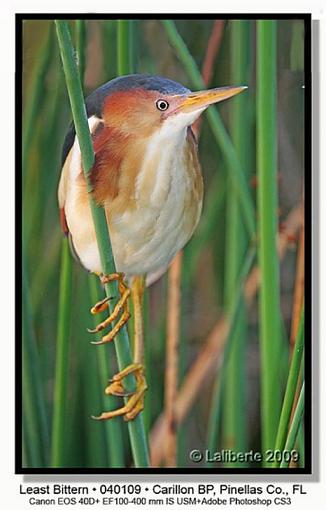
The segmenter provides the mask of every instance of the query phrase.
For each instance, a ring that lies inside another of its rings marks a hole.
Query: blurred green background
[[[132,20],[129,26],[129,68],[136,72],[157,74],[171,78],[197,91],[192,65],[200,71],[209,56],[208,45],[214,53],[207,87],[247,84],[250,89],[238,97],[217,106],[222,126],[240,164],[243,182],[230,170],[233,152],[218,142],[220,134],[214,133],[214,121],[204,114],[200,128],[199,150],[205,186],[204,210],[199,227],[184,251],[182,266],[182,286],[180,353],[180,385],[216,323],[226,313],[234,313],[236,296],[241,295],[242,269],[251,248],[252,264],[258,263],[255,256],[261,233],[248,231],[247,216],[240,204],[249,203],[253,210],[254,229],[261,224],[265,206],[256,201],[262,181],[259,166],[259,144],[276,152],[270,175],[276,191],[275,199],[267,213],[278,228],[292,210],[302,202],[304,159],[304,21],[297,19],[275,21],[273,34],[258,33],[257,20],[177,20],[171,25],[154,20]],[[59,222],[57,198],[62,146],[71,115],[53,20],[24,20],[23,25],[23,337],[23,467],[113,467],[132,465],[126,425],[121,418],[115,420],[113,437],[110,424],[94,422],[90,417],[106,409],[109,397],[103,397],[103,373],[109,378],[116,369],[114,348],[92,347],[86,328],[94,325],[89,309],[101,287],[73,260],[64,333],[66,345],[58,372],[55,347],[58,333],[62,234]],[[215,370],[208,369],[207,380],[179,428],[177,465],[181,467],[202,467],[206,463],[194,464],[189,458],[189,450],[206,448],[208,444],[216,450],[231,448],[236,451],[260,450],[267,445],[266,422],[275,423],[268,436],[275,439],[288,375],[292,333],[298,315],[295,291],[299,269],[299,234],[293,238],[279,267],[275,259],[274,287],[275,355],[267,364],[261,323],[265,320],[256,296],[248,308],[241,297],[227,342],[228,355],[220,356]],[[167,274],[147,290],[145,302],[147,394],[144,415],[147,434],[151,431],[164,406],[164,384],[167,298]],[[73,41],[81,50],[77,60],[82,71],[85,96],[118,74],[118,20],[93,20],[78,23],[69,21]],[[270,89],[277,97],[274,110],[275,128],[261,141],[259,127],[264,118],[257,93],[259,79],[263,101],[266,93],[266,77],[259,66],[273,64],[273,49],[268,47],[271,40],[276,47],[274,80],[270,80]],[[62,421],[59,461],[53,462],[53,434],[54,390],[56,377],[61,377],[65,390],[65,402],[59,411]],[[177,30],[193,60],[189,63],[174,39],[171,27]],[[272,373],[267,384],[273,384],[273,406],[262,388],[269,367]],[[304,466],[303,430],[301,426],[296,445],[301,457],[296,466]],[[111,449],[114,434],[120,435],[120,457]],[[257,54],[259,38],[265,44],[263,56]],[[249,464],[223,463],[224,467],[245,467]],[[89,279],[94,281],[91,294]]]

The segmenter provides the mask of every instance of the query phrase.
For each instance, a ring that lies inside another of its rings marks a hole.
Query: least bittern
[[[193,92],[176,82],[162,77],[138,74],[116,78],[97,89],[86,99],[86,106],[95,155],[95,160],[90,176],[95,202],[105,209],[117,272],[112,275],[103,275],[81,162],[81,154],[73,125],[69,130],[63,147],[62,170],[58,193],[63,229],[70,239],[73,252],[86,269],[101,276],[102,283],[117,279],[121,296],[110,316],[96,327],[94,333],[103,330],[116,321],[114,327],[97,343],[102,344],[113,340],[117,332],[129,320],[128,299],[131,294],[135,319],[134,363],[115,375],[106,389],[107,394],[126,395],[123,385],[124,376],[135,373],[137,387],[125,406],[112,412],[105,412],[98,418],[105,419],[124,414],[125,419],[132,419],[143,409],[146,386],[143,369],[142,342],[141,300],[144,284],[148,286],[164,273],[177,252],[183,248],[193,234],[201,214],[203,195],[203,183],[196,142],[191,125],[209,105],[225,100],[242,91],[247,87],[225,87],[197,92]],[[94,314],[107,308],[107,300],[103,300],[91,308]]]

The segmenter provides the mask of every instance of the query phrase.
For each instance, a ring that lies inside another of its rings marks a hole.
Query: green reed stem
[[[234,339],[232,341],[233,345],[230,354],[226,376],[224,398],[223,425],[223,448],[239,451],[246,451],[245,385],[245,343],[247,331],[245,306],[242,301],[238,314],[237,322],[233,330]],[[237,194],[233,186],[231,178],[228,174],[226,242],[225,249],[225,301],[227,309],[230,307],[237,284],[242,261],[245,253],[247,242]],[[231,26],[231,69],[232,83],[247,83],[249,78],[249,60],[250,26],[248,21],[234,20]],[[248,127],[249,122],[249,109],[248,96],[239,94],[231,104],[231,135],[234,146],[240,160],[248,175],[248,150],[250,135]],[[232,467],[245,467],[243,463],[232,463]]]
[[[66,458],[66,430],[65,423],[68,388],[69,358],[69,346],[71,309],[72,299],[72,262],[68,240],[66,237],[62,242],[61,268],[60,275],[59,294],[58,323],[56,347],[56,354],[53,410],[52,427],[51,464],[52,467],[64,467]]]
[[[116,77],[117,73],[117,39],[116,20],[102,20],[102,32],[101,39],[102,37],[103,57],[103,81],[108,81]]]
[[[75,60],[68,26],[66,22],[61,20],[55,20],[59,45],[75,127],[81,150],[82,163],[89,195],[89,201],[93,219],[101,261],[103,273],[107,275],[116,271],[105,213],[103,208],[98,207],[91,195],[92,189],[89,179],[89,175],[94,161],[93,147],[88,125],[85,105]],[[129,433],[135,466],[140,467],[148,465],[148,449],[144,429],[143,418],[141,414],[128,423]],[[120,330],[114,342],[120,371],[132,362],[128,332],[126,326]],[[117,283],[113,282],[105,285],[105,290],[108,297],[119,295]],[[131,375],[124,379],[126,391],[135,391],[135,377]],[[115,304],[110,300],[110,311]]]
[[[288,431],[289,423],[294,400],[300,374],[300,368],[304,350],[304,308],[302,308],[298,332],[295,343],[288,377],[281,413],[275,445],[275,450],[283,451]],[[273,467],[279,467],[279,462],[275,461]]]
[[[279,275],[279,261],[277,251],[277,220],[278,214],[277,181],[276,111],[276,22],[272,20],[258,20],[257,25],[257,145],[258,185],[259,249],[259,262],[261,271],[260,302],[260,338],[261,360],[261,395],[262,447],[264,451],[274,447],[280,412],[279,376],[279,366],[281,342],[280,292]]]
[[[84,83],[84,79],[86,64],[86,24],[85,20],[76,20],[76,49],[78,57],[78,67],[81,83],[82,84]]]
[[[237,192],[239,201],[241,205],[248,232],[251,238],[255,236],[255,220],[254,209],[248,186],[236,152],[231,140],[226,130],[216,107],[210,106],[207,111],[208,121],[214,136],[223,154],[228,165],[233,184]],[[205,85],[195,61],[177,30],[173,21],[169,20],[161,20],[166,31],[169,41],[175,50],[187,73],[193,86],[198,89],[204,89]]]
[[[93,406],[100,408],[106,409],[104,399],[105,395],[102,388],[106,387],[109,370],[106,373],[106,380],[100,382],[100,376],[96,357],[89,358],[89,350],[91,345],[84,345],[84,349],[80,349],[82,369],[81,374],[82,382],[87,381],[82,387],[82,393],[84,396],[84,404],[85,408]],[[87,420],[85,435],[87,446],[85,449],[86,453],[86,465],[90,467],[108,465],[106,466],[114,467],[111,463],[108,448],[108,440],[104,446],[107,430],[112,427],[113,422],[115,427],[119,427],[121,423],[120,420],[110,421],[104,424],[103,429],[99,431],[96,423],[92,420]],[[81,84],[83,89],[86,60],[86,24],[85,20],[76,20],[75,25],[75,37],[78,67]],[[96,284],[93,278],[87,278],[84,285],[81,297],[84,297],[85,309],[90,309],[92,305],[101,299],[96,295],[93,300],[90,300],[90,288],[92,283]],[[106,361],[106,357],[101,350],[97,350],[96,355]],[[96,318],[93,316],[93,327],[96,328]],[[112,407],[112,399],[108,399]],[[82,301],[78,304],[82,307]],[[118,402],[113,402],[117,406]]]
[[[118,70],[118,76],[129,74],[132,67],[131,57],[132,59],[131,48],[132,32],[133,28],[132,24],[132,20],[118,20],[117,41]]]
[[[47,460],[49,448],[49,432],[44,394],[43,393],[43,383],[40,365],[38,349],[31,319],[31,311],[26,270],[24,266],[23,275],[23,363],[22,369],[23,385],[22,391],[23,393],[23,427],[24,447],[26,451],[29,462],[28,467],[42,467],[47,465]]]
[[[285,445],[284,451],[289,451],[293,450],[298,433],[304,410],[305,392],[305,383],[303,382],[298,401],[294,414],[292,422],[289,431]],[[288,468],[290,460],[282,460],[280,467],[283,468]]]

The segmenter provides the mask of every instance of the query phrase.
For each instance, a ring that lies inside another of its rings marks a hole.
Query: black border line
[[[77,474],[122,474],[146,474],[150,475],[165,474],[200,474],[204,476],[215,475],[267,475],[276,476],[281,474],[292,475],[312,474],[312,336],[311,320],[312,316],[312,125],[312,100],[311,33],[311,13],[250,13],[246,14],[236,13],[186,13],[182,14],[154,13],[113,13],[16,13],[15,57],[16,61],[15,92],[15,109],[16,121],[15,136],[16,154],[15,195],[15,316],[15,419],[15,474],[40,474],[44,475]],[[306,387],[305,398],[305,468],[220,468],[200,467],[182,468],[31,468],[22,467],[22,310],[22,146],[22,58],[23,38],[22,29],[24,20],[53,20],[55,19],[97,19],[101,20],[106,19],[206,19],[273,19],[277,20],[300,19],[304,21],[305,38],[304,59],[304,72],[305,82],[304,101],[305,129],[304,144],[305,222],[305,383]]]
[[[305,440],[306,464],[312,474],[312,369],[312,344],[313,340],[312,335],[312,278],[312,77],[311,18],[310,23],[305,19],[304,27],[305,31],[304,64],[305,89],[304,100],[304,209],[304,245],[305,259],[304,263],[305,281],[304,295],[305,307],[305,326],[304,330],[305,336],[305,365],[304,369],[305,383]]]
[[[16,16],[15,57],[16,61],[15,80],[15,157],[15,223],[16,227],[15,234],[15,426],[15,450],[16,454],[15,461],[15,472],[20,474],[22,467],[22,435],[23,431],[22,422],[22,340],[23,336],[22,319],[22,50],[23,46],[22,27],[22,21]]]

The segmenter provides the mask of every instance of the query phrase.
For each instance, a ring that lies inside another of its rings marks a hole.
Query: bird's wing
[[[95,156],[95,160],[90,175],[90,181],[93,192],[93,197],[98,205],[104,205],[116,198],[118,191],[121,167],[127,142],[126,136],[106,126],[102,123],[96,130],[93,135],[93,144]]]
[[[66,219],[65,210],[65,206],[67,191],[69,184],[69,176],[72,152],[76,136],[74,125],[71,123],[65,138],[62,151],[62,168],[58,191],[58,200],[60,212],[60,220],[63,232],[68,236],[69,230]],[[94,136],[98,127],[102,122],[102,119],[94,115],[88,118],[88,120],[94,143]],[[82,169],[80,166],[80,172],[82,175]]]
[[[66,219],[65,210],[65,206],[67,191],[69,172],[70,163],[71,159],[71,150],[73,146],[76,134],[73,122],[71,123],[65,137],[63,147],[62,149],[61,162],[62,169],[59,183],[58,192],[58,199],[60,215],[60,221],[63,232],[66,236],[69,234],[69,230]]]
[[[69,168],[71,157],[71,151],[70,151],[64,163],[61,174],[58,190],[58,198],[60,214],[60,221],[62,229],[65,235],[68,235],[69,231],[66,219],[65,212],[65,205],[67,189],[68,181]]]

